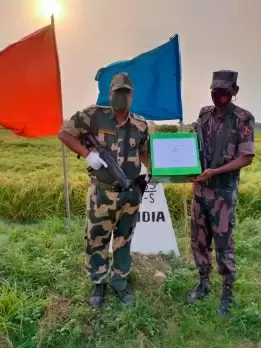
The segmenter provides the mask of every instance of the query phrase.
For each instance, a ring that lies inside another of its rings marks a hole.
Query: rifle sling
[[[124,165],[125,167],[128,157],[129,144],[130,136],[130,127],[129,120],[128,120],[125,127],[126,127],[124,142]]]
[[[220,133],[219,134],[216,141],[217,145],[216,151],[215,152],[213,156],[210,164],[210,168],[216,168],[216,167],[219,163],[221,157],[223,160],[223,152],[226,142],[228,136],[231,130],[232,126],[232,121],[229,114],[224,121],[223,126]]]
[[[130,135],[130,130],[131,128],[129,120],[128,121],[126,124],[126,128],[124,142],[124,165],[126,169],[126,165],[128,157],[128,152],[130,144],[129,145]],[[140,175],[135,181],[135,182],[140,188],[142,197],[144,194],[147,186],[147,182],[145,180],[145,175]]]

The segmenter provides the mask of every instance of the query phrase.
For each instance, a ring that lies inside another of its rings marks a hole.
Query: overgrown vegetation
[[[179,131],[179,127],[176,125],[158,125],[155,127],[155,131],[157,132],[168,133],[177,133]]]
[[[192,262],[186,263],[184,259],[176,260],[173,255],[146,257],[134,254],[134,264],[131,275],[131,285],[138,301],[133,308],[123,308],[110,290],[104,307],[100,310],[92,310],[87,303],[91,285],[84,275],[83,268],[84,264],[83,231],[86,191],[88,186],[85,165],[71,153],[67,153],[71,204],[73,219],[73,232],[69,234],[64,220],[65,210],[62,173],[61,146],[56,139],[29,140],[16,137],[5,131],[0,129],[0,214],[3,218],[0,222],[0,348],[7,348],[79,348],[108,348],[117,346],[127,348],[183,348],[187,347],[200,348],[210,347],[217,348],[249,348],[261,346],[261,297],[260,293],[261,273],[261,185],[260,181],[261,149],[261,132],[256,134],[258,154],[252,166],[244,170],[241,177],[240,194],[238,205],[236,239],[238,280],[236,284],[236,295],[237,305],[228,319],[221,319],[216,314],[221,286],[221,280],[214,271],[212,280],[213,290],[210,296],[204,301],[195,306],[185,306],[184,298],[197,279],[197,273]],[[185,255],[185,240],[182,216],[182,185],[172,185],[165,188],[181,254]],[[168,275],[165,284],[159,286],[152,277],[157,269]],[[188,183],[188,204],[190,200],[191,188]]]

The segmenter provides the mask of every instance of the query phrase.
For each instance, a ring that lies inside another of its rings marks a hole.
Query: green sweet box
[[[158,183],[183,183],[188,182],[190,178],[197,176],[202,173],[200,161],[197,137],[196,133],[180,132],[182,133],[150,133],[150,150],[151,154],[150,158],[151,182]]]

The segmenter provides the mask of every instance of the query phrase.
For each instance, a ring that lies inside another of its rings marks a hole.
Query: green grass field
[[[177,261],[173,255],[146,257],[135,255],[130,279],[137,301],[133,308],[123,308],[111,291],[104,307],[97,311],[88,306],[88,297],[92,286],[85,278],[83,272],[84,259],[83,232],[86,193],[88,182],[84,162],[67,151],[71,209],[73,221],[73,233],[69,234],[66,229],[62,171],[61,144],[55,139],[30,140],[17,137],[0,128],[0,281],[0,348],[110,348],[118,346],[122,348],[208,348],[244,348],[261,347],[261,172],[261,132],[256,132],[257,155],[252,166],[242,171],[237,214],[236,243],[238,279],[235,288],[237,305],[227,319],[221,319],[216,314],[222,281],[214,270],[212,280],[213,288],[212,293],[207,299],[195,306],[184,306],[184,298],[198,278],[193,262],[185,262],[185,242],[181,185],[172,185],[165,188],[168,202],[182,257]],[[168,275],[165,284],[159,286],[152,277],[157,269]],[[188,183],[188,210],[192,189]]]

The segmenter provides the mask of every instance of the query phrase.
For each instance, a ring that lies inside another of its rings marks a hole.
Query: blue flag
[[[131,111],[144,117],[145,119],[154,121],[173,120],[178,119],[183,120],[181,93],[181,73],[179,49],[179,43],[178,34],[168,42],[150,51],[144,53],[130,60],[122,61],[111,64],[104,68],[99,69],[95,78],[98,83],[99,93],[97,101],[97,105],[109,105],[109,92],[111,80],[114,74],[124,72],[128,73],[132,81],[134,89]]]

